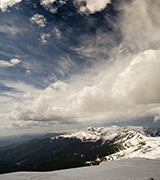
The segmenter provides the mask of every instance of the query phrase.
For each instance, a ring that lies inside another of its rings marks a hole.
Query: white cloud
[[[0,9],[1,7],[2,11],[6,11],[9,5],[10,7],[17,3],[21,2],[23,0],[1,0],[0,3]]]
[[[30,99],[24,104],[15,104],[15,107],[10,116],[14,119],[34,120],[53,120],[65,117],[63,115],[65,114],[67,110],[63,108],[67,105],[66,104],[65,100],[68,95],[68,93],[70,90],[70,89],[69,85],[63,82],[57,82],[52,84],[45,89],[37,92],[31,93],[27,93],[23,96],[27,99]]]
[[[121,46],[121,48],[129,53],[135,53],[142,52],[148,49],[155,48],[155,49],[159,48],[160,44],[159,42],[160,36],[159,30],[160,26],[160,21],[157,19],[160,19],[160,11],[159,6],[160,8],[160,2],[159,0],[155,0],[154,3],[149,0],[144,0],[138,1],[140,0],[135,0],[130,3],[125,3],[125,1],[120,1],[120,4],[118,8],[121,12],[121,14],[118,25],[120,28],[122,32],[123,36],[123,40]]]
[[[48,10],[53,13],[56,13],[58,8],[57,7],[53,7],[52,4],[57,0],[41,0],[41,5],[43,6]]]
[[[77,5],[79,9],[79,11],[86,14],[90,14],[90,13],[92,14],[98,11],[100,11],[104,9],[108,3],[112,3],[111,2],[110,0],[74,0],[75,5]]]
[[[9,123],[13,124],[12,123],[12,121],[10,122],[9,116],[14,107],[17,103],[20,104],[20,103],[25,104],[27,99],[32,99],[32,96],[29,94],[34,94],[35,97],[39,90],[30,85],[22,83],[23,82],[16,82],[6,81],[1,79],[1,84],[5,87],[9,88],[10,90],[11,91],[1,91],[0,94],[0,102],[1,106],[0,111],[0,125],[1,127],[4,126],[7,128],[9,128],[11,127]],[[24,95],[25,93],[26,97]],[[3,88],[1,89],[3,90]],[[28,93],[28,97],[27,95]]]
[[[139,104],[143,104],[160,103],[160,98],[159,94],[160,90],[160,85],[159,81],[160,77],[160,51],[158,50],[148,50],[140,54],[132,60],[128,67],[121,73],[119,74],[117,79],[113,87],[112,92],[113,97],[117,99],[120,98],[127,100],[129,99],[130,103]]]
[[[41,0],[41,4],[46,5],[54,3],[56,0]]]
[[[160,122],[160,107],[158,103],[157,106],[152,108],[149,109],[151,110],[149,110],[152,115],[154,115],[154,121],[156,124],[159,120]]]
[[[41,35],[41,40],[43,43],[47,43],[47,39],[51,36],[50,35],[49,33],[44,33],[42,34]]]
[[[132,119],[142,117],[158,115],[157,103],[160,103],[159,93],[160,89],[159,81],[160,77],[160,51],[156,50],[149,50],[137,55],[126,68],[121,67],[121,73],[110,69],[110,73],[105,69],[97,78],[97,83],[89,86],[85,86],[80,79],[75,79],[68,84],[60,81],[52,84],[45,89],[40,91],[36,94],[30,93],[25,94],[26,102],[16,104],[10,116],[13,119],[18,119],[38,121],[48,120],[61,123],[66,121],[66,119],[81,122],[87,121],[91,122],[99,120],[100,121],[112,121],[114,120],[121,121],[125,119]],[[112,68],[115,69],[121,65],[115,63]],[[73,83],[76,82],[82,87],[77,88],[77,84]],[[90,80],[92,83],[91,79],[96,77],[93,76]]]
[[[104,9],[108,3],[112,3],[111,2],[110,0],[74,0],[74,3],[77,8],[78,8],[79,12],[87,14],[92,13],[96,13],[94,12],[100,11]],[[65,4],[67,0],[60,0],[58,6],[58,7],[55,7],[54,8],[53,3],[57,0],[41,0],[41,5],[45,7],[48,10],[53,13],[56,13],[58,8],[60,6],[64,5]]]
[[[21,61],[21,60],[14,58],[10,60],[10,62],[2,60],[0,60],[0,67],[12,67],[20,63]]]
[[[160,121],[160,116],[155,116],[154,118],[154,122]]]
[[[61,37],[61,33],[57,27],[54,27],[54,28],[53,32],[58,39],[62,38]]]
[[[53,30],[49,33],[42,33],[41,35],[41,39],[40,39],[43,43],[47,43],[48,38],[52,35],[55,35],[53,36],[59,39],[61,38],[61,33],[56,26],[55,26]]]
[[[39,27],[45,27],[46,25],[46,18],[42,15],[38,14],[34,14],[30,19],[31,23],[35,23],[39,25]]]
[[[26,72],[27,74],[31,74],[31,70],[27,69]]]
[[[59,6],[61,6],[65,4],[67,0],[60,0],[58,3],[57,7],[55,7],[54,8],[53,3],[57,1],[56,0],[41,0],[41,5],[44,6],[45,9],[48,10],[53,13],[56,13]]]
[[[15,65],[21,62],[19,59],[14,58],[9,61],[14,65]]]

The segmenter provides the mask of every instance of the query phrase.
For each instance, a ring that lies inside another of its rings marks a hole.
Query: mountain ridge
[[[71,138],[75,138],[79,139],[83,142],[95,142],[99,140],[102,140],[103,142],[108,141],[111,143],[115,144],[119,144],[119,151],[104,158],[98,160],[101,161],[117,160],[136,157],[146,158],[153,159],[160,158],[160,129],[156,128],[149,128],[145,126],[126,126],[122,127],[116,126],[112,126],[110,127],[102,127],[96,128],[90,127],[83,129],[80,130],[74,133],[71,132],[70,134],[61,135],[60,137]]]
[[[96,128],[90,127],[78,130],[75,130],[65,134],[53,137],[50,137],[42,139],[36,138],[10,149],[5,150],[0,152],[0,161],[1,169],[0,173],[5,173],[19,171],[48,171],[78,167],[95,165],[99,165],[103,161],[117,160],[136,157],[155,159],[160,158],[160,129],[155,129],[146,127],[138,126],[127,126],[123,127],[113,126],[111,127],[102,127]]]
[[[69,138],[75,138],[79,139],[83,141],[87,140],[90,141],[95,141],[101,139],[108,140],[108,139],[111,135],[111,138],[118,133],[122,132],[123,131],[133,131],[138,132],[144,135],[150,137],[148,136],[156,137],[160,136],[160,129],[156,128],[151,128],[144,126],[124,126],[122,127],[114,125],[115,126],[107,127],[97,127],[99,128],[90,127],[77,130],[72,131],[67,134],[67,133],[63,135],[57,136],[50,139],[52,139],[60,137]]]

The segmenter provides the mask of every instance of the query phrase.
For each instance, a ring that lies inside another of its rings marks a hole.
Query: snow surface
[[[48,172],[21,172],[6,174],[0,175],[0,180],[45,180],[43,179],[50,180],[102,180],[151,180],[152,177],[155,180],[160,180],[160,160],[158,159],[154,160],[137,158],[131,158],[133,159],[129,159],[117,161],[109,161],[101,163],[99,166],[93,166],[63,170]]]

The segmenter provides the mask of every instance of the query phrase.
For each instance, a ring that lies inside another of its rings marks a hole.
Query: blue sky
[[[132,125],[142,125],[153,127],[160,127],[160,60],[160,2],[156,0],[153,2],[150,0],[111,0],[43,0],[1,0],[0,7],[0,136],[5,135],[42,132],[58,131],[89,126]]]

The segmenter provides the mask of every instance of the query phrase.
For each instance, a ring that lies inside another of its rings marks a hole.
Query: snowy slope
[[[153,159],[160,158],[160,137],[148,137],[141,134],[137,132],[131,131],[127,132],[122,133],[123,135],[124,136],[115,142],[117,142],[121,143],[121,144],[124,149],[118,152],[108,156],[106,156],[106,160],[118,160],[123,159],[136,157],[147,158]],[[125,133],[125,135],[123,134]]]
[[[153,160],[137,158],[132,158],[134,159],[130,159],[118,161],[114,161],[104,162],[102,163],[98,166],[91,166],[87,167],[56,171],[48,172],[22,172],[12,173],[0,175],[0,180],[32,180],[30,179],[37,180],[45,180],[43,179],[50,180],[100,180],[159,180],[160,178],[160,160]]]

